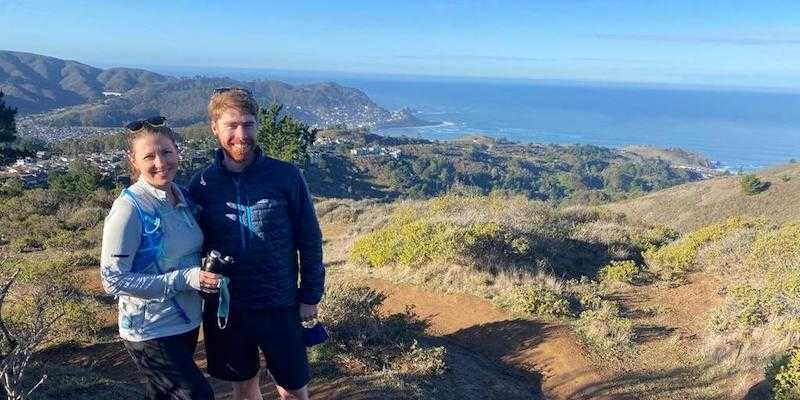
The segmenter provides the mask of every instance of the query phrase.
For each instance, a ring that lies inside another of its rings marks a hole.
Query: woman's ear
[[[138,175],[139,170],[136,164],[135,155],[132,151],[127,154],[127,160],[132,173],[132,175]]]

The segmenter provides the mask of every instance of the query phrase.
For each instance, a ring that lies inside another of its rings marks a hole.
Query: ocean
[[[582,143],[618,148],[635,144],[671,148],[677,147],[699,153],[731,170],[752,170],[786,163],[793,159],[800,159],[800,93],[653,85],[453,78],[413,77],[263,70],[220,70],[216,73],[238,79],[276,79],[295,84],[331,81],[360,89],[381,106],[391,110],[411,107],[419,118],[437,123],[431,126],[377,130],[379,134],[446,140],[469,134],[481,134],[521,142],[569,144]]]

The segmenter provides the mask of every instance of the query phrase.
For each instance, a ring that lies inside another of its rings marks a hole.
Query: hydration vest
[[[142,208],[133,192],[126,188],[122,194],[129,198],[136,209],[142,224],[142,233],[140,239],[140,244],[133,261],[131,272],[135,273],[152,274],[163,274],[166,272],[160,267],[159,258],[164,256],[163,241],[164,232],[161,224],[162,219],[157,209],[154,209],[153,213],[148,213]],[[188,324],[192,321],[174,297],[170,301],[186,324]],[[188,206],[192,209],[192,205],[186,192],[181,188],[181,192]]]

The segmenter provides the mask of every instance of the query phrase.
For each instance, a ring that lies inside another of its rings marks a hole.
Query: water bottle
[[[219,274],[221,273],[221,268],[223,264],[229,264],[233,262],[233,259],[229,256],[223,257],[219,251],[215,250],[211,250],[204,259],[201,265],[201,270],[204,271]],[[206,300],[216,298],[217,294],[201,293],[201,296],[205,298]]]

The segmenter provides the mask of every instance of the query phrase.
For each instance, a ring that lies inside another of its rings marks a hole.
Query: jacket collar
[[[157,188],[148,183],[141,175],[134,185],[157,199],[157,200],[165,202],[167,201],[167,192]],[[174,195],[176,196],[176,203],[175,207],[183,206],[187,206],[187,202],[182,191],[173,181],[170,184]]]

